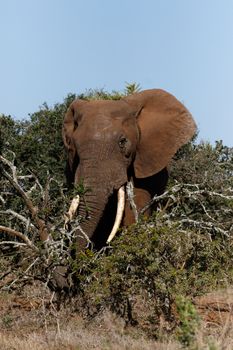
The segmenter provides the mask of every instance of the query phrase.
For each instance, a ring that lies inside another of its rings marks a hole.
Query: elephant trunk
[[[80,194],[80,198],[75,197],[72,201],[68,214],[72,212],[75,213],[81,217],[80,227],[78,228],[76,233],[77,237],[77,251],[84,249],[92,241],[97,249],[102,246],[107,242],[107,238],[109,243],[119,227],[123,215],[125,199],[121,189],[121,210],[118,210],[117,221],[115,224],[114,221],[117,210],[117,192],[127,181],[127,174],[120,165],[108,159],[104,161],[102,160],[100,165],[98,156],[91,160],[86,156],[77,169],[75,175],[75,184],[82,184],[84,194]],[[108,239],[110,232],[111,234],[110,240]],[[111,231],[114,225],[113,233]]]
[[[81,222],[79,227],[76,232],[76,236],[77,250],[79,251],[90,245],[93,240],[93,236],[104,211],[105,206],[107,205],[108,199],[108,195],[99,189],[100,190],[92,190],[91,193],[86,193],[81,199],[79,207],[77,213],[81,218]]]
[[[125,190],[123,185],[118,191],[118,197],[116,215],[115,220],[112,226],[112,228],[108,235],[107,243],[111,242],[115,236],[120,226],[123,217],[125,205]],[[86,240],[86,244],[91,243],[90,239],[91,235],[90,232],[94,232],[95,229],[99,222],[98,218],[100,218],[99,215],[93,215],[93,218],[91,217],[88,219],[94,219],[88,223],[88,220],[84,221],[83,225],[79,229],[81,235],[78,235],[83,238],[82,239]],[[79,200],[80,200],[79,196],[76,196],[72,201],[69,211],[69,219],[72,219],[72,216],[74,216],[79,204]],[[79,215],[82,211],[84,216],[84,211],[81,209],[79,212]],[[101,210],[97,210],[97,214],[101,212]]]

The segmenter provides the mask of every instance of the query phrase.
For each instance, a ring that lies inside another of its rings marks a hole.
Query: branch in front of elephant
[[[169,198],[173,200],[174,201],[176,201],[176,198],[174,197],[174,193],[178,192],[182,187],[183,186],[179,184],[174,186],[169,190],[165,191],[163,194],[159,195],[156,194],[148,203],[148,204],[141,209],[139,213],[139,216],[145,213],[154,203],[166,198],[169,199]]]
[[[149,203],[143,208],[141,210],[139,213],[140,216],[156,202],[160,201],[162,199],[170,199],[174,202],[178,201],[174,195],[175,194],[176,194],[181,190],[183,190],[185,195],[189,198],[193,197],[192,198],[198,201],[208,218],[214,221],[216,220],[212,217],[211,217],[204,205],[202,201],[201,202],[197,195],[207,195],[211,197],[218,197],[227,200],[232,200],[233,196],[204,189],[199,188],[203,185],[199,184],[180,184],[178,183],[175,185],[170,189],[165,192],[161,195],[157,196],[156,194]],[[193,187],[196,190],[192,190]]]
[[[129,181],[126,186],[127,197],[128,201],[129,199],[130,205],[131,206],[135,219],[136,224],[138,221],[138,212],[136,204],[134,200],[134,186],[132,181]]]
[[[26,244],[28,246],[34,250],[38,252],[38,248],[33,244],[29,238],[22,233],[11,228],[3,226],[0,226],[0,231],[3,232],[4,232],[14,237],[17,237],[24,241]]]
[[[70,235],[73,235],[78,229],[81,233],[83,238],[84,237],[85,238],[87,242],[87,246],[89,246],[90,244],[92,250],[93,248],[93,244],[91,240],[90,240],[88,236],[84,231],[80,225],[79,223],[76,227],[74,227],[70,233]]]
[[[106,253],[106,251],[108,251],[114,248],[110,245],[108,245],[103,247],[98,251],[96,251],[94,257],[93,256],[93,261],[97,260],[98,258]]]
[[[48,232],[48,230],[45,224],[44,220],[40,219],[38,215],[38,208],[34,205],[32,201],[28,195],[23,189],[21,185],[19,184],[17,174],[17,169],[15,165],[8,160],[2,156],[0,154],[0,161],[5,165],[9,167],[11,171],[11,174],[4,169],[6,168],[2,167],[1,170],[3,175],[10,183],[13,186],[23,199],[25,203],[31,214],[33,220],[34,220],[35,224],[39,230],[39,234],[41,241],[45,242],[46,240],[47,242],[52,239],[51,238]]]
[[[66,260],[66,259],[69,255],[69,253],[63,239],[61,237],[59,240],[55,241],[49,241],[49,245],[46,245],[46,255],[43,255],[43,258],[46,263],[47,268],[51,263],[53,265],[54,263],[58,264],[62,263],[62,261]]]

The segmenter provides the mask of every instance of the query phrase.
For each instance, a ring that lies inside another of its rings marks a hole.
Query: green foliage
[[[84,94],[80,94],[78,97],[78,98],[86,100],[118,100],[124,96],[125,95],[120,92],[116,91],[112,91],[111,93],[107,92],[103,89],[88,89]]]
[[[189,346],[193,343],[196,332],[199,325],[200,319],[200,318],[194,306],[190,300],[182,296],[178,296],[176,299],[176,306],[179,322],[179,326],[177,331],[177,335],[178,339],[185,347]]]
[[[91,190],[90,188],[85,187],[84,183],[84,179],[81,178],[79,182],[79,183],[74,186],[74,190],[72,191],[72,195],[79,194],[77,195],[83,196],[88,192],[92,191]]]
[[[208,143],[204,143],[196,144],[192,142],[181,148],[174,159],[171,170],[171,178],[180,180],[178,182],[204,184],[209,189],[221,190],[230,186],[232,189],[233,183],[233,148],[228,147],[223,145],[222,141],[216,141],[215,147]]]
[[[49,174],[62,180],[64,171],[66,157],[61,136],[61,131],[62,121],[69,104],[75,97],[75,95],[68,95],[63,104],[57,104],[51,109],[45,104],[41,107],[39,111],[34,113],[30,117],[30,121],[15,122],[9,117],[1,117],[0,122],[2,141],[5,150],[11,149],[16,154],[16,165],[23,170],[27,169],[29,173],[34,173],[43,184],[45,184]]]
[[[19,136],[20,130],[20,123],[13,120],[10,116],[0,115],[0,154],[8,149],[10,149],[14,152],[17,148],[17,141]]]
[[[109,308],[113,311],[119,313],[128,322],[135,324],[137,323],[151,335],[158,336],[161,329],[161,320],[163,319],[168,331],[172,325],[183,323],[183,328],[182,338],[188,337],[184,330],[184,320],[176,319],[173,306],[177,295],[193,297],[233,281],[233,272],[232,267],[233,255],[230,238],[216,237],[213,241],[208,234],[204,234],[195,229],[183,231],[178,228],[176,222],[168,223],[165,217],[157,214],[148,221],[142,222],[125,230],[118,239],[114,241],[112,249],[102,256],[94,256],[89,255],[84,258],[82,253],[81,261],[76,260],[76,276],[79,282],[79,287],[83,300],[81,312],[86,311],[92,316],[104,308]],[[190,308],[186,311],[191,313]]]
[[[13,317],[9,314],[5,314],[2,318],[2,323],[3,327],[7,329],[11,328],[13,321]]]
[[[61,136],[62,121],[68,106],[75,97],[74,95],[68,95],[63,104],[56,104],[51,110],[45,103],[39,111],[31,115],[31,121],[24,124],[24,131],[23,131],[18,144],[19,150],[17,154],[17,158],[23,166],[27,168],[32,172],[34,172],[39,179],[44,183],[45,183],[48,174],[62,180],[65,165],[66,157]]]
[[[141,89],[140,84],[139,84],[135,82],[133,83],[126,83],[125,92],[126,95],[128,95],[139,92]]]

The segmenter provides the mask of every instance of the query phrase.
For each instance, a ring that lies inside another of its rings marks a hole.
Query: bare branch
[[[0,194],[0,200],[4,205],[6,201],[4,199]]]
[[[22,180],[27,179],[32,179],[33,177],[33,175],[29,175],[31,174],[27,175],[20,175],[19,174],[18,179]]]
[[[70,234],[72,234],[78,230],[81,232],[82,236],[86,239],[88,245],[89,243],[92,247],[93,245],[93,244],[89,238],[80,225],[79,223],[79,225],[73,228]]]
[[[30,227],[35,229],[35,227],[31,222],[30,224],[28,218],[26,218],[22,215],[10,209],[8,209],[4,211],[0,211],[0,214],[7,214],[11,215],[16,218],[20,220],[22,222],[28,226],[29,225]]]
[[[18,281],[20,280],[20,277],[26,278],[26,276],[29,270],[38,262],[39,258],[38,256],[28,267],[25,271],[22,272],[21,276],[20,276],[15,279],[7,286],[3,286],[2,289],[5,290],[7,289],[8,290]]]
[[[49,201],[49,197],[50,185],[53,180],[54,179],[49,177],[49,172],[47,172],[47,180],[45,186],[44,194],[43,199],[43,208],[46,208],[48,205]],[[37,179],[38,183],[40,182]]]
[[[2,167],[2,172],[4,176],[8,179],[11,184],[17,191],[20,194],[24,201],[31,214],[32,218],[35,222],[35,223],[39,230],[40,239],[43,241],[50,239],[50,235],[49,234],[46,226],[44,220],[40,219],[38,215],[38,209],[35,205],[34,207],[32,200],[30,198],[20,185],[18,181],[17,174],[17,170],[15,165],[0,155],[0,161],[11,169],[12,175],[12,176],[3,168]]]
[[[31,195],[32,192],[36,190],[37,186],[36,182],[26,193],[27,196]]]
[[[10,268],[12,267],[8,268],[8,270],[3,273],[0,277],[0,281],[1,280],[11,273],[12,272],[12,268]]]
[[[38,251],[38,248],[31,242],[29,238],[22,233],[11,228],[3,226],[0,226],[0,231],[4,232],[14,237],[17,237],[23,240],[29,247],[34,249],[34,250]]]
[[[220,193],[214,191],[204,190],[200,190],[200,184],[176,184],[170,189],[166,191],[161,195],[158,196],[156,195],[151,199],[145,207],[140,210],[139,215],[141,215],[154,204],[154,203],[166,198],[169,199],[169,198],[173,200],[173,202],[177,202],[177,198],[175,198],[174,194],[178,193],[180,190],[184,190],[185,193],[190,199],[191,197],[197,199],[196,195],[204,195],[215,196],[228,200],[233,200],[233,196],[228,195]],[[205,213],[209,218],[213,219],[207,212],[205,208],[201,203],[199,199],[199,202],[203,209]],[[191,191],[193,190],[188,190],[189,186],[190,188],[194,188],[197,190]]]
[[[186,191],[191,195],[194,196],[196,195],[203,194],[211,196],[217,196],[221,198],[229,200],[233,200],[233,196],[226,195],[221,193],[218,193],[214,191],[202,190],[198,190],[196,191],[190,192]],[[188,185],[186,184],[185,184],[184,187]]]
[[[170,195],[169,194],[170,190],[166,191],[161,195],[156,195],[149,201],[147,205],[140,210],[139,215],[141,215],[147,211],[154,203],[160,201],[161,199],[168,198],[173,198],[171,199],[175,200],[174,196]]]
[[[198,201],[200,205],[203,209],[204,212],[209,219],[213,221],[217,221],[212,217],[210,216],[206,208],[202,202],[200,202],[202,201],[198,199]]]
[[[230,237],[229,233],[226,231],[218,227],[212,223],[203,221],[199,221],[190,219],[186,218],[188,219],[184,219],[177,221],[181,224],[185,224],[184,223],[190,224],[195,227],[199,227],[203,229],[211,230],[215,230],[215,231],[224,235],[227,237]]]
[[[21,243],[16,241],[0,241],[0,245],[14,245],[19,247],[22,246],[29,246],[25,243]]]

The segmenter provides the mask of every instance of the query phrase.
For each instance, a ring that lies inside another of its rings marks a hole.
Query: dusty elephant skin
[[[83,181],[84,188],[89,189],[81,200],[78,209],[78,214],[84,218],[81,224],[82,229],[97,249],[105,244],[114,222],[117,206],[117,191],[129,181],[133,182],[134,186],[135,202],[138,210],[144,207],[155,194],[161,194],[165,189],[168,178],[167,166],[173,156],[180,147],[191,139],[196,129],[195,123],[189,111],[172,95],[162,90],[154,89],[143,91],[118,100],[104,100],[92,101],[76,100],[70,105],[64,120],[62,133],[64,142],[68,155],[67,179],[70,184],[78,184]],[[122,225],[128,225],[134,222],[134,216],[128,200],[126,200]],[[77,244],[79,250],[87,245],[87,241],[81,232],[77,232]]]

